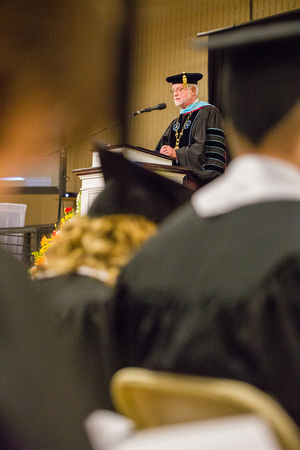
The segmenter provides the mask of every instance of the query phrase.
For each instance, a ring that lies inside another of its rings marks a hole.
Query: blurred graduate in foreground
[[[226,173],[194,194],[190,203],[167,220],[156,235],[129,264],[121,273],[117,287],[114,311],[114,328],[124,366],[140,366],[153,369],[217,377],[226,377],[246,381],[273,395],[300,424],[300,417],[300,227],[300,96],[299,21],[252,28],[245,27],[232,32],[218,34],[210,38],[210,45],[216,48],[226,48],[224,90],[225,99],[224,114],[227,124],[227,134],[235,157],[228,167]]]
[[[1,52],[0,75],[0,178],[5,177],[11,170],[15,173],[21,164],[30,164],[37,157],[55,150],[62,137],[86,128],[96,118],[114,121],[120,115],[120,96],[114,97],[115,88],[120,86],[118,71],[124,50],[122,37],[125,2],[121,0],[107,0],[76,2],[72,0],[45,0],[41,2],[34,0],[3,0],[0,4],[0,44]],[[0,449],[43,450],[79,449],[89,448],[89,443],[81,422],[89,401],[85,396],[85,391],[80,391],[72,372],[72,367],[66,364],[64,349],[59,346],[50,323],[46,306],[49,292],[41,290],[29,280],[26,267],[9,254],[0,250],[0,309],[1,313],[0,346],[1,359],[0,370]],[[0,193],[6,190],[5,182],[0,182]],[[116,76],[111,77],[112,70]]]
[[[49,314],[48,319],[52,334],[57,346],[64,351],[66,365],[72,374],[73,382],[86,401],[82,411],[82,423],[86,416],[96,409],[112,409],[109,388],[110,380],[119,363],[115,358],[114,338],[110,334],[110,325],[112,290],[121,269],[136,254],[149,238],[153,236],[162,220],[190,199],[192,191],[178,183],[151,172],[125,159],[122,155],[100,148],[101,169],[105,180],[105,187],[92,204],[87,216],[76,216],[68,220],[62,228],[56,240],[47,250],[45,264],[37,266],[35,283],[41,291],[50,294],[40,301],[46,306]]]

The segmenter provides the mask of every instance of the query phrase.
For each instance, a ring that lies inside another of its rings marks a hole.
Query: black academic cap
[[[144,168],[137,164],[126,159],[123,154],[114,152],[102,147],[100,143],[94,146],[99,152],[102,170],[105,182],[105,187],[92,204],[88,212],[88,216],[93,217],[98,217],[115,214],[130,214],[141,215],[156,223],[160,222],[181,205],[188,201],[193,193],[193,191],[176,182]]]
[[[228,30],[218,30],[208,33],[209,38],[207,43],[200,39],[200,45],[205,46],[214,51],[223,51],[224,69],[222,84],[223,91],[222,108],[225,117],[229,117],[237,128],[255,144],[259,144],[266,133],[278,123],[290,110],[300,98],[300,52],[300,30],[299,9],[298,14],[293,14],[289,20],[265,21],[241,25]],[[199,33],[198,37],[205,35],[205,33]]]
[[[200,73],[187,73],[183,72],[183,73],[171,76],[166,78],[166,81],[170,83],[175,84],[185,83],[184,76],[186,77],[186,83],[191,84],[197,84],[197,82],[204,76]]]

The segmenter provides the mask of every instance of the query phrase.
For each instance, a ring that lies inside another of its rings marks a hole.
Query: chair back
[[[7,203],[0,203],[0,228],[9,228],[24,227],[25,221],[25,217],[27,208],[27,204]],[[7,235],[0,235],[0,247],[9,252],[18,258],[22,260],[22,256],[24,241],[24,235],[21,233],[8,232]]]
[[[296,424],[286,411],[271,396],[249,384],[239,381],[227,379],[208,378],[153,371],[140,368],[124,368],[115,373],[111,382],[111,394],[113,402],[117,411],[127,417],[133,420],[139,428],[145,428],[163,425],[210,419],[220,417],[245,414],[254,414],[264,419],[273,431],[284,450],[300,450],[300,437],[299,430]]]

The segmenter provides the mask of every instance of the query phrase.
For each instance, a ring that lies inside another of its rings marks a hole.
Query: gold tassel
[[[185,71],[183,71],[182,82],[183,80],[183,85],[186,89],[187,85],[187,78],[185,74]]]

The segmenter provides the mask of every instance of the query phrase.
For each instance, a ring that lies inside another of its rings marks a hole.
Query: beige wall
[[[170,91],[170,85],[164,81],[167,76],[183,72],[200,72],[204,75],[203,79],[199,84],[199,98],[206,101],[208,93],[207,76],[207,52],[193,49],[191,44],[198,32],[205,31],[247,21],[249,20],[248,4],[246,0],[239,1],[229,0],[210,1],[196,0],[192,2],[150,0],[146,2],[140,2],[139,19],[135,39],[135,54],[133,70],[133,77],[135,81],[135,89],[132,89],[132,110],[137,109],[163,102],[167,104],[166,110],[153,112],[131,120],[130,139],[132,144],[139,145],[152,149],[169,123],[178,113],[178,109],[174,105]]]
[[[1,195],[1,203],[17,203],[26,204],[27,208],[25,218],[25,225],[52,224],[56,223],[58,215],[58,195],[38,195],[32,194],[24,195],[12,194],[8,195]]]
[[[178,109],[174,106],[172,97],[169,92],[170,85],[164,81],[167,76],[179,73],[183,71],[190,72],[198,71],[204,74],[203,80],[199,84],[199,99],[208,101],[207,55],[205,51],[198,51],[192,48],[191,43],[198,33],[218,28],[226,27],[250,21],[250,0],[193,0],[192,2],[179,0],[140,0],[138,10],[138,20],[135,34],[134,45],[133,83],[131,89],[131,111],[162,102],[167,103],[167,108],[162,111],[157,111],[135,117],[130,123],[130,143],[152,149],[169,123],[178,113]],[[300,6],[300,1],[272,0],[253,0],[252,18],[256,19],[294,9]]]
[[[21,196],[17,194],[9,194],[1,196],[1,202],[10,203],[21,203],[27,205],[25,220],[25,226],[44,224],[54,224],[57,222],[58,214],[58,205],[59,199],[58,195],[50,194],[51,195],[33,194],[27,194]],[[76,207],[76,203],[75,199],[64,199],[62,204],[62,208],[72,207],[75,211]]]
[[[178,109],[174,106],[172,98],[169,92],[170,85],[164,81],[167,76],[178,73],[184,70],[188,72],[199,71],[204,74],[204,78],[199,84],[199,98],[208,101],[207,64],[207,52],[193,49],[190,42],[195,39],[198,32],[244,23],[250,20],[250,0],[244,0],[180,0],[136,0],[136,24],[134,34],[132,38],[132,65],[130,89],[130,103],[128,107],[128,115],[137,110],[163,102],[167,103],[167,109],[160,111],[155,111],[131,118],[127,123],[129,130],[129,143],[152,149],[169,123],[178,113]],[[252,0],[252,19],[257,19],[299,8],[300,0]],[[69,174],[72,169],[80,167],[88,167],[91,162],[90,147],[89,143],[85,143],[71,149],[68,156],[68,166]],[[100,133],[96,136],[106,142],[114,144],[119,143],[119,136],[114,133],[114,127],[104,132]],[[76,186],[75,190],[79,189],[79,183],[74,175],[70,175],[71,180],[69,186]],[[98,123],[90,131],[96,131],[109,124],[107,123]]]
[[[196,36],[198,32],[239,24],[250,20],[250,0],[195,0],[191,1],[183,0],[136,0],[136,25],[132,41],[132,58],[133,62],[130,86],[130,103],[128,107],[128,115],[137,110],[163,102],[167,103],[167,108],[162,111],[155,111],[131,118],[128,122],[129,132],[129,143],[152,149],[169,123],[178,113],[169,91],[170,85],[164,81],[167,76],[179,73],[184,70],[188,72],[199,71],[205,75],[199,86],[199,98],[206,101],[208,96],[207,71],[207,55],[205,51],[199,51],[192,48],[191,42]],[[57,200],[50,196],[18,198],[14,195],[13,200],[4,198],[0,201],[14,201],[20,203],[28,203],[27,224],[40,223],[50,223],[56,220],[56,210]],[[79,191],[80,185],[78,177],[73,174],[71,170],[90,166],[92,161],[91,150],[92,144],[87,140],[71,146],[68,151],[68,174],[70,178],[67,189],[71,191]],[[300,8],[300,0],[252,0],[253,20],[295,9]],[[120,138],[116,133],[116,128],[112,128],[95,136],[108,143],[117,144]],[[95,120],[88,130],[82,130],[82,137],[110,124]]]

